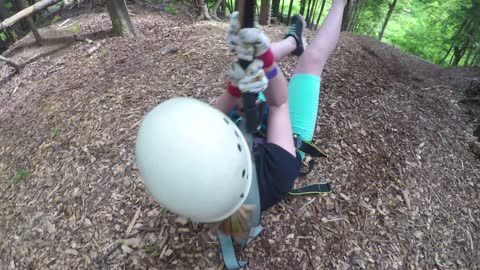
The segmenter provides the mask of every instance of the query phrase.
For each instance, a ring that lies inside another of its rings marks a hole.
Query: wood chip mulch
[[[137,129],[143,116],[160,102],[174,96],[189,96],[209,101],[224,90],[226,69],[233,59],[225,44],[226,22],[198,21],[132,7],[139,36],[134,41],[109,36],[110,22],[106,11],[79,12],[70,18],[81,34],[96,42],[103,42],[101,47],[92,54],[87,53],[93,44],[70,40],[74,30],[57,29],[63,20],[41,30],[56,41],[44,48],[37,48],[24,39],[5,55],[20,63],[36,57],[21,73],[7,77],[11,69],[0,65],[0,219],[0,269],[223,269],[216,236],[201,224],[193,224],[166,211],[148,197],[135,164],[134,147]],[[443,69],[370,38],[343,33],[338,47],[328,63],[322,79],[320,111],[315,141],[331,158],[318,160],[312,172],[298,181],[298,185],[323,181],[331,182],[335,192],[324,196],[302,196],[290,197],[263,215],[264,233],[250,245],[240,251],[240,258],[249,261],[249,269],[480,269],[480,161],[470,148],[477,116],[468,113],[469,109],[458,102],[463,96],[463,85],[479,74],[479,70]],[[273,40],[280,40],[287,29],[284,25],[265,28]],[[290,77],[297,59],[290,55],[281,64],[285,73]]]

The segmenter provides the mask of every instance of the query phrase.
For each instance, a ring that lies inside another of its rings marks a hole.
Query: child
[[[337,44],[339,37],[343,13],[348,0],[334,0],[330,11],[316,37],[307,48],[304,35],[305,23],[301,15],[295,15],[292,20],[292,25],[285,39],[270,46],[268,39],[262,31],[250,29],[239,30],[237,14],[233,14],[227,39],[230,47],[240,57],[247,55],[244,48],[253,47],[257,57],[264,62],[263,73],[258,65],[251,68],[246,77],[231,75],[237,73],[238,67],[232,67],[229,72],[229,82],[227,91],[218,98],[215,107],[227,114],[237,106],[242,92],[259,92],[263,89],[259,85],[264,72],[269,77],[268,84],[264,92],[268,106],[268,112],[266,143],[256,146],[254,151],[262,212],[266,210],[287,196],[300,172],[301,162],[303,155],[296,152],[292,135],[296,133],[303,141],[311,141],[315,129],[318,110],[321,76],[325,63]],[[226,234],[234,235],[248,228],[245,220],[240,217],[248,217],[249,209],[245,208],[232,217],[236,222],[227,219],[219,225],[221,230]],[[275,63],[290,53],[300,56],[294,73],[288,85],[286,80]]]
[[[248,192],[251,181],[252,160],[250,151],[243,150],[249,148],[237,127],[226,117],[234,108],[241,109],[240,98],[242,92],[264,93],[268,107],[265,143],[256,145],[253,152],[259,188],[261,211],[266,210],[286,197],[300,173],[303,155],[295,150],[293,134],[305,141],[312,141],[318,110],[321,76],[325,63],[338,42],[344,9],[348,0],[334,0],[331,9],[312,43],[307,48],[304,35],[305,22],[299,14],[294,16],[290,30],[282,41],[271,44],[262,30],[255,28],[240,29],[237,14],[233,14],[227,37],[227,44],[239,58],[253,61],[245,71],[235,62],[228,72],[229,83],[226,91],[216,100],[215,109],[206,104],[189,99],[178,99],[167,101],[160,105],[145,118],[139,130],[136,148],[137,162],[147,188],[156,200],[171,211],[199,222],[215,223],[224,234],[235,236],[245,236],[249,228],[248,223],[251,206],[242,205]],[[291,53],[300,56],[293,76],[288,84],[276,62]]]

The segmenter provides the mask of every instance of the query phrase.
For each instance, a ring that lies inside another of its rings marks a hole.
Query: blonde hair
[[[254,205],[242,205],[236,212],[226,219],[214,225],[214,229],[220,230],[223,234],[237,238],[246,239],[248,238],[250,229],[250,218],[253,211],[255,207]]]

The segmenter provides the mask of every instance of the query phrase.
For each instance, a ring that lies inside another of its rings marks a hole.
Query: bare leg
[[[296,49],[297,45],[295,39],[291,36],[290,36],[285,39],[283,39],[280,41],[273,43],[272,43],[271,47],[272,51],[275,56],[275,60],[278,62],[286,56],[288,55]]]
[[[294,74],[310,74],[321,77],[323,69],[328,58],[335,48],[338,42],[340,34],[343,14],[344,9],[347,3],[347,0],[334,0],[330,11],[316,35],[315,39],[311,42],[302,55],[299,60]]]

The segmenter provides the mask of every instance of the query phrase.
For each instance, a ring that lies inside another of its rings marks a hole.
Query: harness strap
[[[300,151],[310,156],[315,158],[318,157],[329,157],[326,153],[322,152],[313,142],[308,142],[303,140],[296,134],[294,134],[294,140],[295,148],[299,151]]]
[[[252,212],[250,222],[251,227],[248,239],[242,240],[236,240],[240,245],[245,246],[248,244],[260,234],[263,228],[260,224],[261,218],[261,209],[259,191],[255,161],[252,159],[252,179],[250,189],[246,198],[244,204],[250,204],[255,206]],[[228,270],[238,269],[244,267],[247,263],[243,261],[239,261],[236,256],[233,244],[233,240],[231,236],[226,236],[218,230],[218,236],[224,263]],[[254,138],[251,134],[245,132],[244,120],[240,126],[243,133],[250,148],[252,147]]]
[[[292,189],[289,193],[289,195],[300,195],[319,194],[326,194],[330,193],[332,189],[330,183],[315,183],[317,184],[313,184],[306,186],[294,189]]]

